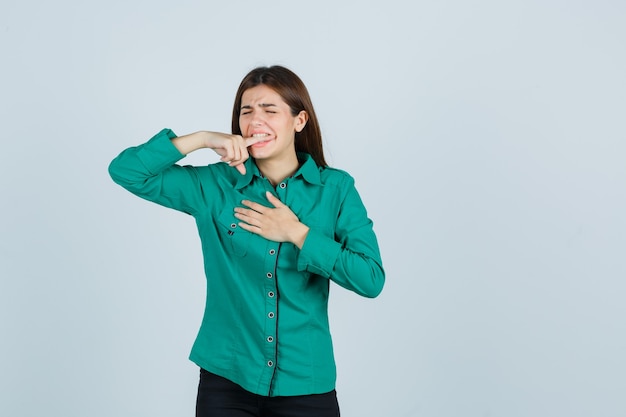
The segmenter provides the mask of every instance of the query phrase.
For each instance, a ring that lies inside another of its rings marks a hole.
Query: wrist
[[[292,234],[291,241],[294,245],[298,247],[298,249],[302,249],[310,228],[302,223],[298,223],[298,227],[295,227]]]
[[[197,132],[183,136],[178,137],[173,139],[172,142],[182,154],[186,155],[196,150],[206,147],[206,143],[208,140],[208,132],[201,131]]]

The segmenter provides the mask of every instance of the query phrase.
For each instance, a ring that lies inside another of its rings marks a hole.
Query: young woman
[[[170,130],[164,129],[143,145],[127,149],[112,161],[108,171],[115,182],[140,197],[189,214],[195,218],[202,244],[207,284],[205,315],[189,358],[201,368],[196,410],[197,416],[337,417],[339,412],[335,390],[336,373],[327,310],[330,281],[366,297],[376,297],[382,289],[385,278],[376,237],[353,180],[347,173],[328,167],[324,159],[320,129],[308,92],[299,77],[283,66],[254,68],[241,82],[234,101],[231,134],[203,131],[178,137]],[[175,163],[192,151],[208,147],[220,155],[222,162],[201,167],[181,166]]]

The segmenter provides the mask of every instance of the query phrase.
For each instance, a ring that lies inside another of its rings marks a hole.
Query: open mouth
[[[265,145],[271,141],[272,139],[269,133],[256,133],[251,135],[253,136],[251,137],[258,139],[262,139],[267,138],[266,140],[262,140],[252,145],[254,147],[261,147]]]

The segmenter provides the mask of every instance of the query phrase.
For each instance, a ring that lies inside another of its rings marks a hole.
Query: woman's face
[[[242,95],[239,124],[243,137],[263,137],[262,141],[249,147],[250,154],[257,160],[292,158],[295,154],[295,148],[294,143],[295,133],[300,131],[304,128],[308,116],[304,110],[294,117],[289,107],[278,93],[265,85],[259,85],[246,90]]]

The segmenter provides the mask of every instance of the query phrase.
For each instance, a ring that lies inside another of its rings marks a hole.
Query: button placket
[[[265,347],[264,349],[267,368],[274,368],[276,363],[277,353],[277,348],[278,302],[278,294],[276,278],[276,272],[277,258],[280,245],[275,242],[269,242],[265,249],[265,298]]]

